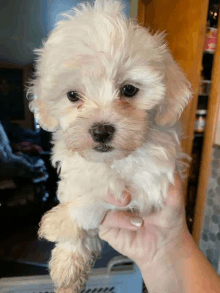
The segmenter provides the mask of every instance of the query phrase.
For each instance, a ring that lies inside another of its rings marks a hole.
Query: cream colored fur
[[[183,73],[173,59],[163,39],[163,34],[152,35],[149,31],[124,16],[120,2],[116,0],[96,0],[94,5],[84,4],[65,15],[65,19],[59,22],[41,49],[37,52],[39,56],[36,68],[36,75],[29,92],[32,96],[30,107],[35,113],[42,127],[53,132],[53,148],[52,161],[54,166],[58,166],[60,178],[57,194],[60,204],[44,215],[40,225],[39,236],[57,243],[50,262],[51,276],[57,287],[57,292],[80,292],[86,280],[95,257],[101,250],[100,241],[98,237],[98,227],[107,210],[117,208],[105,202],[105,196],[110,193],[119,199],[125,189],[132,194],[132,201],[126,209],[138,210],[143,217],[149,215],[153,210],[162,208],[169,183],[173,181],[173,172],[182,170],[180,140],[181,130],[177,121],[191,96],[190,86]],[[91,136],[89,130],[94,123],[105,123],[113,125],[116,131],[110,145],[113,149],[108,152],[97,152],[96,148],[98,144]],[[121,95],[121,88],[128,83],[139,89],[135,97],[127,98]],[[77,91],[80,96],[80,101],[72,102],[66,97],[68,91]]]

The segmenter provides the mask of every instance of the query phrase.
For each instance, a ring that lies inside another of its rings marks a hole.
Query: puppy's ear
[[[35,98],[31,97],[32,100],[29,105],[30,110],[33,112],[40,125],[44,130],[49,131],[51,132],[56,130],[58,127],[58,123],[57,119],[53,116],[52,112],[49,106],[46,102],[39,98]]]
[[[169,125],[173,125],[180,117],[182,112],[188,103],[191,96],[191,86],[189,82],[182,71],[176,63],[170,53],[166,51],[165,56],[165,71],[166,95],[164,101],[159,106],[156,114],[155,121],[158,125],[162,126]]]

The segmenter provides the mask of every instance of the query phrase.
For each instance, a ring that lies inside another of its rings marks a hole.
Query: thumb
[[[143,219],[129,212],[120,210],[111,210],[107,212],[100,226],[102,229],[102,227],[111,228],[115,228],[124,229],[132,231],[136,231],[137,230],[141,227],[143,223]]]
[[[119,231],[122,230],[132,231],[136,231],[142,227],[143,223],[143,219],[126,211],[120,211],[112,210],[107,212],[100,226],[99,227],[99,237],[104,240],[108,241],[112,239],[116,239],[117,236]]]

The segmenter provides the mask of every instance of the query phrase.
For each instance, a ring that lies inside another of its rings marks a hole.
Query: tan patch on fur
[[[75,292],[71,289],[73,288],[66,288],[68,289],[62,288],[57,288],[59,289],[55,290],[55,293],[73,293]]]
[[[117,101],[116,104],[119,108],[126,109],[127,111],[130,107],[130,109],[133,108],[131,104],[127,101],[122,99],[121,99]]]
[[[68,292],[80,293],[88,279],[88,274],[89,274],[97,256],[98,251],[92,251],[87,248],[85,244],[85,239],[80,245],[80,249],[78,246],[78,251],[74,246],[63,244],[57,244],[53,250],[51,259],[49,264],[51,277],[57,287],[58,288],[56,292],[63,293],[70,293]]]
[[[167,52],[164,57],[165,57],[166,71],[166,100],[159,105],[157,114],[155,120],[156,123],[161,126],[169,125],[173,125],[180,117],[183,110],[188,103],[192,95],[191,90],[191,86],[189,82],[186,78],[182,71],[178,66],[169,52]]]
[[[60,204],[53,208],[44,215],[41,220],[39,229],[38,234],[40,238],[44,238],[52,242],[65,241],[71,240],[75,242],[76,241],[84,236],[84,232],[83,229],[78,226],[76,222],[75,224],[71,218],[70,219],[69,208],[70,204],[73,205],[73,203],[63,203],[65,204]]]
[[[146,137],[148,124],[146,111],[144,111],[140,109],[135,108],[132,104],[126,101],[121,100],[116,103],[115,102],[114,109],[116,113],[118,113],[119,117],[121,117],[122,125],[122,127],[126,130],[122,133],[120,133],[120,138],[119,142],[120,144],[118,147],[124,151],[128,154],[132,152],[137,148],[141,147]],[[118,144],[117,140],[116,139],[115,145],[116,143],[116,149]]]
[[[51,131],[54,131],[58,126],[58,121],[52,116],[50,108],[48,104],[42,100],[38,98],[35,102],[35,100],[33,101],[35,108],[36,106],[36,111],[37,111],[35,115],[43,129]],[[33,109],[33,106],[32,107]]]
[[[84,157],[88,157],[87,152],[98,145],[92,139],[89,133],[89,129],[94,122],[107,122],[111,124],[116,128],[116,132],[110,144],[114,149],[120,152],[119,158],[124,158],[138,148],[141,147],[146,138],[148,127],[148,115],[145,110],[139,109],[133,105],[134,104],[126,99],[121,99],[109,104],[109,107],[100,108],[96,107],[92,107],[85,111],[81,112],[75,121],[71,123],[65,133],[65,141],[67,150],[74,152],[77,151]],[[114,160],[114,153],[112,158]]]
[[[49,211],[43,216],[40,225],[39,236],[53,242],[57,242],[56,246],[52,251],[51,259],[49,265],[51,278],[52,278],[57,287],[56,292],[63,293],[80,293],[84,285],[88,278],[88,275],[94,262],[95,258],[100,252],[101,248],[99,239],[95,231],[86,231],[81,228],[70,218],[69,209],[75,207],[76,207],[76,202],[70,202],[68,203],[60,204]]]
[[[68,292],[73,292],[77,293],[80,292],[88,278],[88,275],[94,262],[94,258],[89,254],[86,257],[77,253],[76,251],[73,251],[62,248],[62,246],[57,245],[52,252],[52,256],[51,260],[49,264],[50,270],[50,274],[52,279],[59,289],[58,292],[66,292],[61,290],[70,290]]]

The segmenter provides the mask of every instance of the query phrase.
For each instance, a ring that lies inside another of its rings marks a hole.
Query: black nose
[[[109,124],[94,123],[89,130],[89,134],[90,133],[92,137],[95,142],[104,143],[110,142],[112,139],[115,131],[115,127]]]

